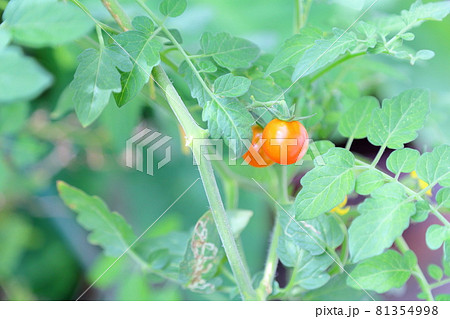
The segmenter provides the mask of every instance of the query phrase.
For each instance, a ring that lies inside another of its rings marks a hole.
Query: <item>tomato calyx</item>
[[[254,96],[251,96],[252,103],[247,107],[252,114],[252,110],[259,108],[264,108],[275,118],[287,122],[304,120],[312,117],[316,115],[316,113],[310,115],[299,117],[300,116],[295,116],[295,112],[296,104],[288,106],[285,100],[276,101],[260,102],[255,100]],[[266,125],[262,125],[263,127]]]

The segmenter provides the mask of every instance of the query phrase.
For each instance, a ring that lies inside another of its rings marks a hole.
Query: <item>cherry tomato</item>
[[[264,167],[269,166],[273,164],[273,162],[262,149],[263,141],[261,140],[263,132],[263,129],[258,125],[252,127],[253,135],[252,139],[251,144],[248,151],[243,155],[244,160],[252,166],[257,167]],[[259,158],[257,155],[254,154],[259,154]]]
[[[266,125],[263,131],[262,137],[265,141],[263,145],[263,149],[268,156],[275,162],[283,165],[287,165],[295,163],[304,156],[308,148],[308,135],[306,130],[300,122],[296,121],[287,122],[278,119],[274,119]]]

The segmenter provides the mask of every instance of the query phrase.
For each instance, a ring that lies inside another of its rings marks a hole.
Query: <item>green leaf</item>
[[[38,96],[52,84],[52,76],[33,59],[24,55],[18,47],[8,47],[1,51],[0,52],[0,85],[1,89],[0,94],[0,103],[7,104],[18,101],[29,100]]]
[[[287,236],[283,235],[280,237],[277,252],[281,262],[288,267],[293,267],[295,271],[292,275],[294,277],[293,282],[298,285],[306,289],[316,289],[326,284],[330,278],[330,275],[325,270],[333,263],[333,259],[325,253],[320,255],[313,256],[305,250],[301,248]]]
[[[347,284],[356,289],[362,289],[373,290],[380,294],[388,291],[393,288],[399,288],[404,285],[411,275],[411,269],[417,260],[411,251],[409,251],[402,257],[397,251],[389,250],[384,253],[366,260],[358,264],[347,279]],[[411,256],[407,256],[408,252],[412,254]]]
[[[301,29],[299,33],[288,39],[284,42],[279,52],[277,53],[265,72],[265,76],[280,70],[286,67],[291,66],[295,66],[300,59],[308,49],[314,45],[316,40],[320,39],[322,37],[322,33],[317,29],[309,27]]]
[[[401,15],[403,20],[406,25],[417,26],[427,20],[435,20],[440,21],[447,16],[450,12],[450,2],[446,1],[433,2],[424,4],[419,0],[412,4],[408,11],[404,10]]]
[[[360,290],[356,290],[348,286],[346,283],[348,276],[346,273],[342,273],[331,278],[329,282],[324,286],[315,290],[309,291],[303,296],[302,300],[317,301],[353,301],[370,300],[370,298],[364,291]]]
[[[450,294],[442,294],[438,295],[435,297],[435,301],[450,301]]]
[[[384,99],[382,108],[374,110],[372,114],[372,119],[369,124],[368,131],[368,138],[371,143],[378,146],[385,145],[390,148],[395,149],[402,148],[404,144],[413,141],[417,136],[417,130],[423,127],[427,115],[429,111],[429,95],[428,91],[415,89],[405,91],[399,95],[391,99]]]
[[[403,173],[407,173],[411,172],[415,169],[417,161],[420,155],[419,151],[409,148],[402,149],[396,150],[390,154],[388,158],[386,163],[387,167],[392,173],[396,174],[401,172]]]
[[[29,105],[26,103],[21,102],[8,105],[0,106],[0,133],[14,133],[19,132],[24,125],[28,119],[29,111]]]
[[[50,117],[52,120],[56,120],[60,119],[64,116],[69,112],[74,110],[74,105],[73,101],[75,92],[73,88],[69,85],[68,85],[59,96],[56,106],[52,112],[51,111]]]
[[[358,194],[363,195],[368,195],[378,188],[384,184],[385,180],[384,176],[380,171],[376,170],[367,170],[359,175],[356,180],[355,190]]]
[[[117,68],[123,71],[129,71],[131,67],[130,62],[126,56],[109,48],[101,48],[100,51],[93,49],[86,49],[78,58],[79,64],[70,87],[75,91],[73,100],[78,118],[83,126],[87,126],[93,122],[101,113],[109,101],[112,92],[120,92],[121,88],[120,78],[120,74]]]
[[[235,210],[227,210],[227,214],[229,218],[230,222],[230,226],[235,237],[238,237],[248,224],[250,220],[253,215],[253,212],[249,210],[237,209],[233,209]]]
[[[38,48],[49,46],[54,46],[69,43],[87,34],[92,30],[94,23],[85,13],[70,2],[62,2],[54,0],[11,0],[7,6],[3,15],[6,27],[10,32],[15,42],[23,45]]]
[[[271,78],[267,78],[265,79],[256,79],[252,81],[248,93],[245,95],[248,96],[252,99],[254,99],[259,102],[264,102],[277,101],[284,100],[283,89],[278,86]]]
[[[352,137],[358,139],[365,138],[367,135],[367,128],[370,121],[373,110],[379,108],[379,103],[377,99],[370,96],[365,96],[367,97],[362,97],[355,101],[355,102],[341,117],[338,128],[340,134],[346,137]]]
[[[439,281],[442,279],[443,275],[443,270],[438,266],[434,264],[430,264],[427,269],[428,273],[430,276],[431,277],[437,281]]]
[[[355,181],[354,173],[352,169],[354,165],[354,157],[352,153],[342,148],[333,148],[320,158],[320,164],[317,157],[315,160],[315,168],[308,172],[301,180],[302,188],[296,198],[294,206],[297,220],[304,220],[314,218],[332,209],[344,200],[345,196],[353,190]]]
[[[198,64],[198,72],[212,73],[217,71],[217,66],[211,60],[205,59],[201,59],[203,60],[198,61],[197,66]],[[187,67],[187,64],[186,65]]]
[[[201,107],[205,107],[207,103],[211,100],[211,96],[210,96],[192,70],[184,60],[180,65],[179,70],[180,74],[184,75],[184,79],[190,90],[191,94],[193,98],[197,99],[198,103]]]
[[[440,248],[444,242],[445,241],[450,239],[450,228],[448,227],[443,226],[435,224],[433,224],[427,229],[426,236],[426,243],[429,248],[433,250],[436,250]]]
[[[305,52],[297,63],[292,77],[292,81],[297,81],[298,79],[308,75],[321,68],[333,62],[341,55],[355,47],[357,43],[357,36],[352,32],[348,32],[338,29],[334,29],[333,32],[335,34],[332,38],[324,40],[317,40],[314,45]]]
[[[219,77],[215,80],[214,85],[214,92],[218,95],[222,97],[237,97],[241,96],[247,92],[250,86],[251,82],[248,78],[240,76],[235,76],[230,73]]]
[[[147,35],[151,35],[151,34],[155,29],[155,27],[153,21],[146,16],[138,16],[133,19],[132,24],[134,29]]]
[[[415,203],[416,209],[416,210],[415,214],[411,217],[412,221],[417,222],[417,223],[425,221],[428,217],[430,210],[430,205],[428,201],[422,200],[420,200]]]
[[[240,104],[238,100],[230,98],[220,99],[219,98],[208,103],[204,109],[202,116],[204,121],[208,121],[208,127],[211,137],[217,139],[223,137],[224,141],[231,149],[237,157],[242,156],[246,151],[244,140],[251,140],[252,134],[251,127],[254,122],[253,117],[247,111],[244,106]]]
[[[185,284],[187,288],[195,292],[210,293],[215,290],[215,283],[210,280],[215,277],[217,270],[224,255],[220,238],[215,225],[212,213],[208,210],[197,222],[195,226],[191,237],[187,245],[187,248],[183,260],[180,265],[180,278]]]
[[[259,54],[259,48],[253,43],[242,38],[234,37],[227,33],[219,33],[215,35],[205,31],[201,38],[201,46],[203,53],[211,57],[220,65],[229,69],[242,68],[248,68],[252,62],[255,61]]]
[[[349,229],[349,249],[352,261],[356,263],[361,260],[380,254],[385,249],[391,246],[396,238],[399,237],[408,226],[410,217],[415,213],[415,207],[414,203],[405,201],[406,197],[403,187],[396,183],[388,183],[379,188],[372,193],[371,198],[367,198],[363,203],[358,206],[358,211],[361,215],[354,219]]]
[[[126,53],[125,54],[132,57],[132,68],[121,75],[121,84],[122,90],[114,95],[116,102],[119,107],[124,105],[134,98],[148,81],[153,67],[160,62],[160,57],[159,52],[162,48],[161,42],[154,38],[155,34],[150,35],[148,32],[143,32],[143,29],[139,29],[142,31],[128,31],[115,36],[115,40],[123,47],[116,50],[120,50],[125,49]],[[141,19],[135,24],[143,25],[142,17],[137,17]]]
[[[318,141],[310,141],[309,146],[307,151],[307,155],[309,155],[311,159],[312,160],[313,160],[317,157],[321,157],[330,150],[330,149],[335,147],[335,146],[331,141],[327,140],[320,140]],[[306,156],[303,158],[306,159]]]
[[[376,47],[378,34],[377,33],[377,27],[371,24],[367,23],[363,21],[361,21],[355,26],[355,30],[359,33],[363,35],[364,39],[365,40],[360,40],[365,42],[367,47],[372,48]]]
[[[110,212],[105,203],[99,198],[95,196],[90,196],[80,190],[65,183],[60,180],[57,185],[60,196],[66,205],[71,209],[77,213],[77,221],[86,229],[91,232],[88,238],[91,243],[100,246],[105,250],[105,254],[116,257],[120,255],[129,248],[130,244],[135,240],[135,236],[131,228],[122,216],[115,212]]]
[[[175,17],[180,16],[185,10],[187,6],[187,4],[186,0],[163,0],[160,5],[159,9],[162,14],[166,16]]]
[[[419,178],[430,184],[438,183],[442,186],[446,187],[450,186],[450,145],[441,145],[434,148],[432,152],[425,153],[418,159],[416,169],[417,174]]]
[[[447,187],[439,190],[436,195],[436,200],[439,205],[448,208],[450,208],[450,188],[448,187]]]
[[[284,233],[287,237],[302,249],[307,250],[310,254],[315,255],[323,254],[325,248],[334,249],[343,243],[344,236],[343,232],[335,218],[331,215],[321,215],[313,219],[306,221],[300,221],[292,220],[291,217],[284,212],[280,212],[279,217],[280,223]]]

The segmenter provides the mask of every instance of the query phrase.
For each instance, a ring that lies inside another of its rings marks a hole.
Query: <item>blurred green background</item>
[[[190,156],[183,153],[178,127],[173,117],[167,110],[155,109],[143,95],[131,104],[119,109],[112,103],[92,126],[83,129],[72,110],[71,100],[64,90],[71,81],[77,65],[76,56],[89,45],[85,38],[71,44],[53,48],[25,49],[26,54],[35,58],[53,77],[53,85],[40,96],[31,101],[22,101],[9,105],[0,105],[0,300],[74,300],[113,260],[101,256],[100,249],[87,243],[87,233],[77,224],[73,213],[66,208],[57,195],[55,182],[61,180],[104,199],[111,210],[120,212],[139,235],[199,176]],[[293,33],[294,1],[286,0],[189,0],[187,11],[179,18],[168,21],[169,26],[178,28],[182,34],[185,47],[191,51],[197,50],[199,37],[205,30],[216,32],[223,31],[252,40],[268,53],[275,53],[282,42]],[[418,87],[429,88],[432,93],[432,112],[415,146],[422,151],[430,149],[433,145],[447,143],[450,135],[449,119],[450,91],[450,18],[441,22],[428,22],[415,30],[416,38],[410,45],[417,50],[424,48],[437,52],[432,60],[411,66],[406,62],[387,57],[364,57],[386,63],[389,72],[379,79],[378,94],[382,97],[390,97],[407,88]],[[87,295],[88,299],[152,300],[205,299],[222,298],[218,295],[201,295],[183,290],[171,284],[160,284],[156,278],[149,278],[154,284],[149,286],[138,271],[130,271],[134,266],[125,258],[106,274]],[[125,142],[141,122],[172,138],[172,161],[152,177],[124,166]],[[260,271],[264,261],[272,213],[265,197],[250,189],[241,189],[239,208],[251,209],[255,214],[241,237],[252,274]],[[191,230],[198,218],[209,208],[201,185],[199,181],[150,231],[150,236],[156,237],[171,233]],[[313,3],[308,22],[325,30],[335,27],[346,28],[362,11],[347,6],[345,1],[332,1],[320,0]],[[372,20],[384,13],[397,13],[409,7],[413,1],[380,0],[362,20]],[[99,0],[81,0],[99,20],[113,22]],[[131,16],[144,14],[131,0],[120,1]],[[157,8],[159,1],[147,1],[148,5]],[[7,1],[0,1],[0,8],[4,9]]]

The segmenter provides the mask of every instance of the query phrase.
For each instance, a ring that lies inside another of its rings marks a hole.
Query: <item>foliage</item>
[[[411,276],[420,284],[420,299],[445,300],[446,295],[435,295],[432,290],[445,284],[450,276],[450,223],[446,218],[450,205],[450,146],[445,144],[423,150],[415,142],[434,104],[433,89],[409,88],[387,96],[376,80],[380,74],[393,74],[382,62],[420,64],[434,57],[434,51],[413,49],[408,46],[415,38],[414,29],[429,20],[442,21],[450,12],[449,1],[416,2],[398,14],[372,19],[366,15],[350,29],[322,27],[313,20],[305,26],[298,21],[298,30],[270,55],[251,41],[225,32],[205,31],[195,44],[184,45],[187,31],[167,28],[171,21],[190,9],[186,0],[164,0],[150,7],[142,0],[128,1],[137,15],[131,19],[115,0],[108,0],[111,19],[99,14],[89,1],[10,0],[4,9],[0,29],[0,207],[7,196],[9,210],[22,202],[15,198],[46,190],[54,193],[53,179],[65,179],[77,185],[76,174],[66,167],[73,160],[95,171],[97,162],[105,162],[106,172],[117,163],[134,128],[141,121],[182,139],[181,143],[193,151],[210,209],[200,217],[207,201],[193,197],[179,209],[189,225],[166,222],[171,225],[156,231],[131,214],[112,212],[103,200],[59,180],[56,187],[62,202],[76,214],[76,220],[88,234],[88,241],[101,249],[100,257],[92,268],[88,280],[103,290],[115,288],[120,299],[158,299],[150,287],[160,287],[164,298],[335,300],[338,293],[344,299],[373,299],[390,290],[402,287]],[[210,138],[225,141],[225,154],[240,165],[251,140],[253,126],[287,115],[301,119],[313,141],[302,165],[257,168],[231,164],[225,160],[203,163],[204,150],[195,147],[194,139]],[[20,258],[30,258],[28,244],[33,235],[31,218],[0,211],[0,238],[9,238],[0,252],[0,286],[11,287]],[[89,183],[120,188],[121,197],[142,195],[145,208],[164,210],[158,196],[181,188],[198,171],[186,172],[191,166],[180,152],[174,159],[173,171],[157,184],[136,176],[137,185],[131,191],[122,186],[123,174],[112,179],[89,177]],[[435,283],[430,283],[402,235],[411,224],[425,222],[431,214],[440,221],[427,227],[425,242],[429,249],[442,251],[442,263],[429,265],[427,272]],[[246,256],[251,250],[241,244],[246,235],[247,243],[260,236],[264,243],[271,238],[264,267],[256,257],[249,268]],[[372,160],[352,149],[353,141],[364,139],[379,150]],[[274,213],[272,236],[251,224],[263,225],[264,204]],[[31,299],[39,284],[34,282],[20,291],[8,292],[12,299]],[[288,272],[287,284],[281,288],[275,275],[279,261]],[[38,125],[41,108],[47,112],[50,105],[56,105],[45,125]],[[360,11],[365,1],[335,1]],[[110,196],[111,206],[121,206],[120,197]],[[242,197],[259,206],[248,211]],[[379,165],[387,149],[386,170]],[[21,185],[23,194],[14,194],[15,185]],[[77,269],[75,262],[68,258],[68,268]],[[72,121],[73,111],[84,130]],[[50,52],[53,63],[40,58]],[[309,7],[298,13],[307,19]],[[181,287],[174,296],[169,293],[173,287]],[[245,196],[247,188],[252,189],[251,200]],[[17,270],[27,274],[32,271],[26,267]],[[216,175],[221,182],[218,189]]]

